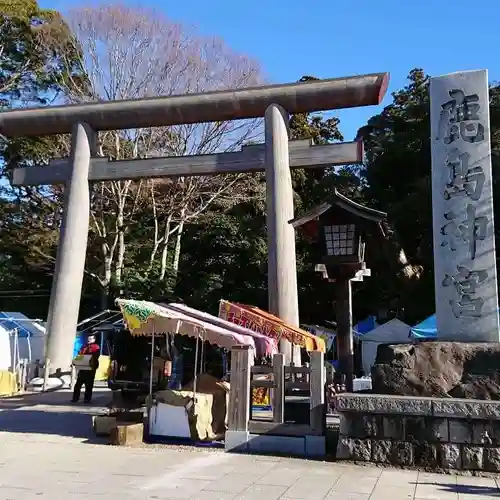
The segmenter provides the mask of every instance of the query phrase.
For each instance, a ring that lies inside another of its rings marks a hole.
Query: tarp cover
[[[9,330],[6,330],[0,323],[0,371],[5,370],[9,370],[12,366],[13,363],[12,356],[11,339]]]
[[[410,326],[396,318],[394,318],[360,337],[361,345],[363,372],[368,376],[371,372],[371,368],[375,362],[378,346],[382,344],[389,344],[410,343],[408,336],[410,331]]]
[[[436,314],[433,314],[415,326],[411,328],[410,336],[417,340],[419,339],[423,340],[428,339],[438,339],[437,323]]]
[[[45,334],[45,327],[38,322],[29,318],[23,314],[18,312],[0,312],[0,325],[7,330],[17,330],[18,338],[35,337],[43,337]]]
[[[353,328],[353,333],[357,334],[358,335],[363,335],[374,330],[377,326],[376,316],[369,316],[363,320],[359,321]]]
[[[278,352],[278,346],[276,340],[238,325],[212,315],[189,307],[183,304],[168,303],[168,308],[181,312],[195,319],[203,321],[241,334],[250,336],[254,339],[257,351],[257,355],[261,357],[272,356]]]
[[[157,402],[167,404],[173,406],[183,406],[186,408],[191,434],[191,439],[198,441],[210,441],[223,438],[227,427],[227,410],[228,404],[229,384],[221,382],[209,374],[202,374],[197,379],[196,398],[193,389],[192,384],[188,384],[183,390],[179,391],[171,390],[159,391],[154,395]]]
[[[418,339],[433,339],[437,338],[437,329],[436,316],[437,315],[433,314],[420,323],[415,326],[411,329],[411,337]]]
[[[6,370],[0,370],[0,396],[10,396],[16,393],[17,391],[16,377],[14,373]]]
[[[265,335],[276,340],[284,339],[309,351],[315,351],[326,352],[326,346],[324,340],[302,329],[288,325],[279,318],[271,314],[256,307],[237,303],[232,303],[221,299],[219,309],[219,317],[228,321]]]
[[[255,343],[252,337],[239,334],[193,318],[165,306],[161,306],[152,302],[136,300],[116,299],[120,308],[127,326],[132,335],[143,335],[148,336],[175,333],[201,339],[223,348],[230,349],[236,346],[249,346],[255,353]]]

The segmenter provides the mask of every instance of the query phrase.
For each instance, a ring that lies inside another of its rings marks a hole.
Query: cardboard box
[[[90,369],[90,365],[92,356],[90,355],[77,355],[73,360],[73,365],[78,369]]]
[[[144,428],[144,423],[119,423],[112,429],[110,437],[111,444],[119,446],[127,446],[139,444],[143,442]]]
[[[113,429],[116,427],[117,423],[116,417],[112,416],[103,415],[93,416],[93,425],[94,431],[97,436],[110,436]]]

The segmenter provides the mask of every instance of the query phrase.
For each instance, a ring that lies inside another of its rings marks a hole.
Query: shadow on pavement
[[[46,392],[44,393],[36,392],[0,398],[0,410],[15,409],[40,405],[47,406],[64,406],[69,405],[72,395],[71,391],[67,389],[61,389],[59,390]],[[105,388],[95,387],[92,406],[102,407],[107,405],[111,400],[111,392]]]
[[[92,404],[71,404],[72,391],[64,389],[52,392],[40,393],[31,393],[0,399],[0,432],[27,434],[56,435],[86,439],[92,443],[104,442],[103,440],[94,438],[92,416],[100,413],[111,400],[111,392],[104,387],[95,387]]]
[[[5,410],[0,413],[0,432],[16,433],[23,434],[37,434],[54,435],[78,438],[83,439],[92,444],[102,443],[106,440],[94,437],[92,422],[92,414],[81,412],[72,412],[33,410]]]
[[[474,485],[466,485],[444,484],[437,484],[443,491],[450,492],[458,493],[464,495],[478,495],[478,499],[481,496],[494,497],[500,497],[500,492],[498,488],[494,487]]]

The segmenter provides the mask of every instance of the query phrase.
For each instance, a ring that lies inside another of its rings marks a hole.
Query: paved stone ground
[[[119,498],[127,500],[179,499],[198,500],[274,500],[278,499],[339,500],[401,500],[405,499],[468,500],[483,500],[500,499],[500,491],[495,479],[442,475],[283,458],[234,455],[192,448],[162,447],[120,448],[89,441],[91,416],[99,407],[72,406],[67,404],[69,392],[48,394],[0,401],[0,500],[55,499],[108,500]],[[96,404],[102,404],[108,399],[105,391],[97,391]]]

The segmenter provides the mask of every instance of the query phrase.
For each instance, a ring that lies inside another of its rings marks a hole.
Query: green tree
[[[364,141],[366,154],[365,164],[361,171],[365,186],[363,193],[368,205],[387,212],[389,222],[410,261],[416,266],[423,266],[423,273],[420,280],[403,280],[393,266],[387,266],[386,254],[371,251],[374,270],[372,281],[366,285],[363,299],[380,310],[405,311],[404,319],[411,322],[433,311],[433,295],[422,293],[432,282],[432,268],[428,266],[432,259],[432,217],[430,199],[430,138],[428,79],[423,70],[415,69],[409,73],[407,86],[393,94],[393,102],[378,115],[371,118],[366,126],[360,129],[358,136]],[[419,300],[412,300],[411,297],[420,296]]]
[[[0,0],[0,108],[12,108],[28,105],[45,105],[57,98],[60,90],[60,82],[68,68],[62,63],[59,50],[68,45],[70,34],[57,11],[40,8],[35,0]],[[4,174],[15,166],[28,166],[34,163],[44,163],[58,148],[61,138],[50,137],[37,139],[17,138],[8,140],[4,137],[0,137],[0,161]]]
[[[315,145],[326,144],[344,140],[339,128],[339,119],[335,117],[325,118],[323,114],[303,113],[292,114],[289,123],[292,140],[309,140]],[[335,169],[324,167],[326,168],[302,169],[297,169],[292,172],[292,178],[295,191],[298,197],[296,209],[300,210],[302,206],[309,207],[320,202],[324,201],[325,190],[328,190],[337,179]],[[305,82],[318,80],[318,78],[310,76],[303,76],[298,82]]]
[[[409,73],[407,86],[393,94],[393,102],[379,114],[371,118],[366,126],[360,129],[359,136],[365,141],[366,161],[362,173],[365,185],[363,193],[369,204],[388,213],[388,219],[396,233],[409,259],[421,272],[421,280],[400,280],[393,271],[389,271],[384,261],[379,261],[377,265],[384,277],[374,273],[376,285],[371,287],[369,301],[382,303],[393,309],[404,311],[403,317],[410,323],[418,321],[435,311],[434,296],[432,212],[431,187],[430,119],[428,86],[429,78],[422,69],[414,69]],[[494,84],[490,88],[491,133],[492,146],[494,198],[500,195],[499,155],[500,151],[500,87]],[[497,204],[494,210],[499,213]]]
[[[261,193],[255,193],[254,199],[237,205],[227,211],[216,205],[200,219],[198,223],[189,225],[180,269],[181,277],[175,289],[175,297],[182,297],[194,306],[217,314],[218,300],[223,299],[252,304],[267,309],[267,241],[265,213]]]
[[[57,99],[60,91],[60,83],[74,67],[68,66],[68,54],[64,54],[65,60],[63,65],[61,50],[69,43],[71,35],[60,15],[55,10],[41,9],[35,0],[0,0],[0,108],[6,109],[29,105],[45,105]],[[51,275],[57,240],[60,190],[43,188],[12,189],[4,181],[0,191],[1,215],[1,226],[0,239],[2,268],[0,282],[1,302],[8,300],[10,290],[29,290],[50,289]],[[67,141],[65,137],[29,138],[6,138],[0,135],[0,178],[5,176],[16,166],[28,167],[34,164],[44,164],[52,157],[67,150]],[[39,310],[47,310],[48,296],[37,294],[37,300],[25,302],[28,308],[36,304]],[[41,259],[42,255],[51,257],[49,266],[46,258]],[[18,301],[24,301],[22,296],[17,296]]]
[[[66,65],[62,60],[62,49],[66,60],[67,52],[72,45],[70,31],[57,11],[49,9],[42,9],[35,0],[0,0],[0,102],[2,106],[11,107],[21,104],[46,104],[54,99],[60,89],[61,77]]]
[[[397,232],[409,256],[416,257],[423,254],[428,256],[432,243],[428,238],[432,218],[430,202],[430,134],[428,78],[421,69],[415,69],[410,72],[408,86],[393,94],[393,103],[386,107],[381,114],[373,117],[359,132],[365,144],[366,158],[364,173],[367,186],[363,194],[371,204],[387,212],[391,223],[397,228]]]

